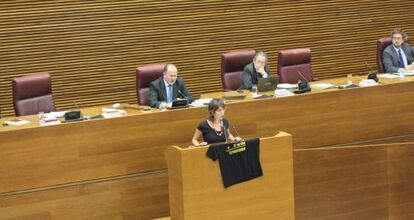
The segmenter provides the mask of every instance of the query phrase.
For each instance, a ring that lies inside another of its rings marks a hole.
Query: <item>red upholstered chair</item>
[[[241,50],[235,50],[224,53],[221,56],[221,75],[223,90],[226,91],[236,90],[240,87],[242,80],[243,71],[244,67],[252,61],[255,55],[256,51],[252,49],[245,49]]]
[[[377,69],[379,73],[384,73],[385,71],[385,69],[383,65],[382,58],[383,51],[386,47],[392,43],[392,40],[390,36],[386,37],[383,37],[377,40],[377,54],[376,59],[377,65]]]
[[[163,75],[163,71],[164,67],[167,64],[148,64],[150,65],[146,65],[138,67],[137,66],[136,73],[136,85],[137,101],[139,105],[149,105],[149,87],[150,83]]]
[[[313,77],[311,65],[311,50],[308,48],[301,48],[299,49],[292,49],[282,50],[278,52],[278,72],[280,79],[279,78],[280,83],[296,83],[300,80],[303,81],[303,79],[298,72],[299,70],[303,74],[307,81],[313,81],[317,79]]]
[[[40,112],[48,112],[55,111],[55,107],[52,95],[51,80],[51,76],[47,73],[40,73],[36,74],[20,77],[14,78],[12,81],[13,99],[13,103],[15,111],[16,116],[20,116],[27,115],[37,114]]]

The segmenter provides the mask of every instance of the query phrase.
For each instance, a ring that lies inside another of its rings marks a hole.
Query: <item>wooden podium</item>
[[[274,220],[278,219],[285,220],[294,219],[293,163],[292,154],[292,139],[291,135],[281,131],[277,135],[260,139],[260,159],[263,172],[263,176],[225,188],[223,186],[218,160],[214,162],[206,156],[207,147],[188,148],[184,149],[174,146],[168,147],[165,152],[168,169],[169,181],[169,191],[170,211],[171,219],[183,219],[187,220],[192,219],[239,219],[270,219]]]

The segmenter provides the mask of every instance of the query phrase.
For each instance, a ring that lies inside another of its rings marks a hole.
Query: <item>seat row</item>
[[[16,116],[36,114],[39,112],[46,112],[55,111],[55,107],[52,95],[51,78],[48,73],[39,73],[15,78],[12,80],[13,100],[13,104]],[[277,70],[279,77],[281,83],[295,83],[302,78],[296,71],[300,71],[308,81],[316,80],[312,74],[311,59],[311,51],[308,47],[299,49],[293,49],[283,50],[278,52],[278,61]],[[240,86],[242,80],[243,70],[246,65],[252,61],[256,53],[255,49],[244,49],[240,50],[234,50],[221,54],[221,76],[223,91],[237,90]],[[149,85],[152,81],[162,76],[163,72],[164,64],[148,64],[150,65],[139,66],[136,70],[136,83],[137,103],[140,105],[148,105]],[[391,37],[384,37],[377,40],[377,68],[379,72],[384,72],[384,68],[382,62],[382,52],[388,45],[392,43]]]
[[[308,48],[300,48],[298,49],[291,49],[279,51],[278,68],[279,79],[281,83],[296,83],[303,78],[296,71],[300,71],[309,82],[315,80],[312,73],[311,60],[311,50]],[[221,56],[221,73],[222,87],[224,91],[228,91],[237,90],[241,85],[244,67],[248,64],[251,63],[257,51],[253,49],[243,49],[241,50],[235,50],[224,53]],[[148,64],[150,65],[139,66],[136,70],[136,85],[138,104],[143,105],[149,105],[148,97],[149,93],[149,84],[154,80],[162,76],[165,64]]]

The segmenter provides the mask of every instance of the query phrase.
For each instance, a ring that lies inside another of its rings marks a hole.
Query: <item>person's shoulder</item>
[[[180,77],[177,77],[176,82],[175,82],[178,87],[183,87],[185,84],[184,79]]]
[[[160,82],[163,78],[164,77],[160,77],[150,82],[150,84],[159,84]]]
[[[209,126],[207,120],[202,120],[204,121],[201,121],[197,127],[199,130],[207,128]]]
[[[160,77],[150,82],[150,86],[151,85],[157,88],[160,87],[160,83],[162,82],[163,78],[164,77]]]
[[[387,46],[384,50],[385,51],[389,51],[394,49],[394,47],[392,43],[391,44]]]
[[[176,81],[182,83],[184,83],[184,79],[180,77],[177,77]]]
[[[253,64],[253,62],[250,63],[246,65],[245,64],[244,70],[247,70],[252,71],[254,67]]]
[[[403,47],[411,49],[411,47],[409,43],[403,43],[402,46]]]

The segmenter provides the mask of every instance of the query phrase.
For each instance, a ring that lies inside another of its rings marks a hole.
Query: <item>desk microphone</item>
[[[378,82],[379,81],[377,75],[377,71],[373,70],[373,68],[369,65],[367,61],[365,61],[365,64],[370,70],[368,74],[368,77],[366,78],[374,80],[376,82]]]
[[[293,92],[297,94],[308,92],[312,90],[311,89],[307,81],[307,80],[302,73],[298,70],[297,72],[299,75],[304,81],[300,81],[298,84],[298,90],[296,91]]]
[[[180,89],[177,89],[178,94],[184,99],[186,98],[184,94],[182,93]]]
[[[303,77],[302,78],[306,83],[308,81],[304,76],[301,71],[298,70],[297,73],[301,76],[299,77]]]
[[[65,121],[65,122],[68,121],[77,121],[84,120],[84,119],[78,106],[76,101],[74,100],[73,102],[75,107],[75,111],[66,112],[64,115]]]

